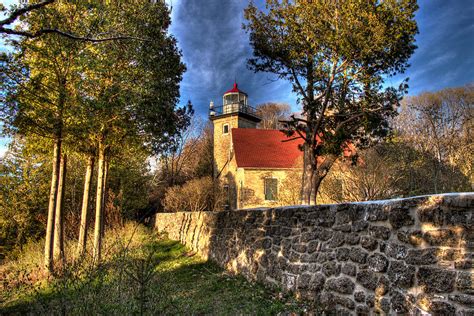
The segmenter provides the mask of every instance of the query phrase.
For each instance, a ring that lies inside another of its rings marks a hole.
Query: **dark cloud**
[[[209,103],[212,99],[216,104],[222,103],[222,94],[231,87],[236,79],[240,88],[249,94],[249,102],[253,105],[269,101],[280,101],[295,104],[296,97],[292,94],[290,85],[284,81],[274,81],[275,77],[270,74],[255,74],[246,68],[246,60],[253,54],[249,45],[248,36],[242,28],[244,22],[243,11],[248,1],[220,0],[208,0],[204,1],[188,0],[174,2],[172,31],[178,39],[188,70],[182,83],[182,101],[191,100],[199,114],[206,115]]]
[[[243,10],[249,1],[235,0],[174,0],[172,32],[177,36],[188,69],[182,84],[182,102],[191,99],[198,113],[206,116],[209,101],[213,100],[217,104],[221,103],[222,93],[231,87],[235,78],[240,87],[249,94],[250,102],[254,105],[269,101],[280,101],[290,103],[295,111],[298,108],[296,104],[296,96],[292,93],[290,84],[284,80],[272,81],[275,77],[270,74],[255,74],[246,68],[246,61],[252,54],[247,33],[242,30]],[[422,0],[416,17],[419,25],[420,33],[417,37],[418,49],[410,60],[411,66],[406,73],[387,80],[387,85],[396,85],[405,77],[410,77],[410,95],[425,90],[435,90],[449,86],[462,85],[474,80],[474,37],[474,2],[470,0],[447,1],[443,0]],[[257,0],[256,5],[263,6],[264,0]]]

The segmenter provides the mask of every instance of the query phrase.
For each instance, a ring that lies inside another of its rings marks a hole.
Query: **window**
[[[223,127],[223,134],[228,134],[229,132],[229,126],[228,124],[224,124]]]
[[[273,178],[266,178],[264,181],[264,186],[265,200],[275,201],[277,200],[278,180],[279,179]]]

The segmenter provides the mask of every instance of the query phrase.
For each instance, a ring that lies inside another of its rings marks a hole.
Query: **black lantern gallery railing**
[[[209,112],[209,116],[213,117],[214,116],[218,116],[227,114],[238,113],[243,113],[258,117],[256,110],[254,107],[240,103],[231,103],[233,104],[228,104],[221,106],[214,106],[210,107]]]

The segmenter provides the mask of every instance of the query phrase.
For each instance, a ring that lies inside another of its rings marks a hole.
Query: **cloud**
[[[231,88],[236,79],[240,88],[249,94],[250,102],[254,105],[272,100],[295,103],[295,98],[288,83],[284,81],[271,82],[268,78],[273,78],[272,74],[255,74],[246,67],[247,60],[252,54],[248,36],[242,28],[244,22],[243,11],[247,4],[245,1],[225,1],[225,5],[219,0],[194,1],[186,0],[174,4],[172,17],[173,21],[171,31],[178,39],[188,70],[184,76],[181,89],[183,103],[189,98],[193,103],[198,113],[206,116],[209,103],[212,99],[217,105],[222,102],[222,93]]]

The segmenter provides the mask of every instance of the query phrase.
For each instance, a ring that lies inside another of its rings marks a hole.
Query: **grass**
[[[103,264],[99,268],[95,268],[86,261],[80,262],[71,262],[61,273],[48,280],[37,266],[41,259],[39,254],[41,247],[30,247],[30,256],[26,253],[15,261],[9,262],[0,268],[0,279],[3,278],[3,289],[0,288],[0,314],[63,314],[82,315],[86,314],[141,315],[157,314],[242,315],[268,315],[298,313],[303,311],[304,306],[291,298],[283,296],[277,291],[246,281],[243,277],[230,275],[224,270],[192,253],[180,243],[155,234],[141,226],[137,229],[129,224],[121,231],[107,232],[117,237],[109,237],[105,244],[107,249]]]

